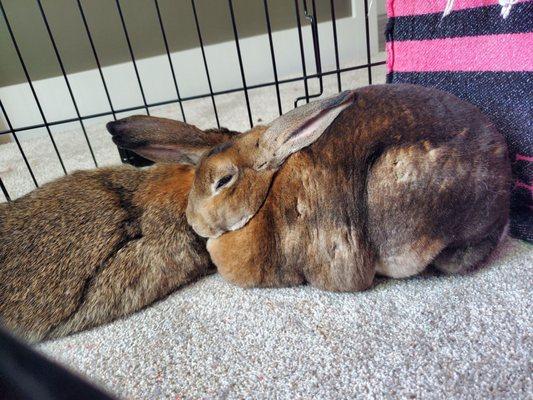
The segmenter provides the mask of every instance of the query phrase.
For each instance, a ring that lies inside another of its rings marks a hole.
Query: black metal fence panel
[[[42,0],[35,0],[66,87],[75,112],[72,117],[51,120],[47,117],[41,100],[18,42],[8,11],[4,5],[4,1],[0,0],[0,24],[4,24],[28,86],[42,122],[35,124],[14,126],[0,98],[0,117],[5,121],[6,129],[0,131],[0,136],[9,134],[15,144],[34,187],[42,183],[36,176],[19,137],[21,133],[44,128],[63,174],[67,173],[64,159],[51,128],[73,123],[79,124],[87,151],[94,167],[98,167],[99,163],[86,127],[86,121],[101,117],[119,118],[121,113],[140,112],[150,115],[153,108],[172,104],[179,106],[179,114],[174,117],[187,123],[187,117],[184,104],[189,101],[200,99],[210,99],[214,120],[220,128],[220,111],[217,106],[216,98],[233,93],[243,93],[249,127],[254,125],[254,112],[250,98],[250,90],[272,87],[276,93],[271,102],[275,102],[278,116],[289,109],[283,109],[281,90],[282,85],[298,82],[303,82],[303,92],[295,98],[293,103],[295,107],[302,101],[306,101],[322,95],[324,91],[323,78],[329,76],[336,77],[336,91],[343,91],[342,74],[358,70],[367,70],[367,84],[373,84],[372,68],[385,64],[384,60],[372,61],[371,38],[369,26],[369,5],[367,0],[361,0],[364,11],[364,23],[357,31],[364,36],[366,47],[366,62],[342,67],[340,61],[338,29],[334,0],[329,0],[332,35],[332,43],[327,44],[334,49],[334,68],[324,72],[322,66],[316,0],[294,0],[293,7],[295,27],[297,32],[299,48],[294,49],[301,59],[301,73],[296,76],[280,78],[273,31],[269,0],[255,0],[262,5],[265,20],[257,22],[264,24],[268,42],[268,53],[264,55],[264,63],[271,64],[273,80],[250,84],[243,61],[243,49],[234,7],[239,7],[238,1],[228,0],[227,5],[230,18],[228,22],[231,27],[238,62],[241,85],[228,89],[214,90],[211,72],[212,65],[207,56],[201,21],[196,0],[190,0],[191,8],[208,89],[207,93],[184,96],[180,90],[180,77],[177,73],[172,57],[164,21],[164,11],[157,0],[153,0],[153,7],[157,20],[175,96],[161,101],[152,102],[148,101],[123,8],[125,0],[115,0],[116,10],[136,80],[130,84],[138,86],[142,103],[134,106],[118,107],[114,104],[110,88],[110,80],[106,77],[98,48],[95,43],[83,0],[73,0],[81,21],[79,28],[86,36],[107,104],[108,111],[93,113],[82,113],[77,101],[83,94],[75,92],[62,57],[62,50],[57,41]],[[140,166],[149,162],[129,152],[118,149],[122,162]],[[305,55],[306,47],[303,30],[305,26],[309,26],[312,48],[314,65],[309,65]],[[17,196],[10,192],[2,177],[0,168],[0,201],[10,201]],[[318,91],[312,93],[309,80],[316,80]]]

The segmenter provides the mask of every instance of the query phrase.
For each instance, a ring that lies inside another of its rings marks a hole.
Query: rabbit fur
[[[163,149],[179,139],[182,146],[189,140],[213,146],[229,139],[234,133],[226,130],[201,131],[193,126],[175,121],[144,117],[135,117],[107,124],[111,134],[126,129],[133,132],[129,140],[136,140],[136,150],[150,156],[153,146],[159,149],[157,160],[164,162],[145,169],[123,166],[76,172],[45,185],[10,203],[0,204],[0,320],[21,337],[31,342],[55,338],[105,323],[138,310],[165,296],[177,288],[213,270],[203,239],[194,233],[185,220],[185,209],[194,171],[191,166],[168,160]]]

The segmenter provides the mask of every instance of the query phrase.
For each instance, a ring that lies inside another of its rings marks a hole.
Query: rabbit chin
[[[237,230],[241,228],[251,219],[252,215],[248,215],[243,217],[238,221],[234,224],[228,228],[228,231],[233,231]]]
[[[233,231],[237,230],[241,228],[251,219],[253,215],[243,217],[238,221],[229,227],[224,230],[219,228],[215,230],[212,230],[208,232],[202,230],[195,226],[192,227],[198,235],[205,238],[208,238],[208,242],[211,239],[216,239],[226,232]]]

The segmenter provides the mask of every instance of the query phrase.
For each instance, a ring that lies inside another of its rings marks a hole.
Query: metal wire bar
[[[295,9],[299,42],[301,60],[303,77],[305,96],[307,103],[309,102],[309,90],[307,80],[307,73],[306,68],[305,55],[303,43],[302,31],[300,17],[300,13],[298,4],[298,0],[294,0]],[[297,105],[298,98],[295,103],[295,108]]]
[[[313,44],[313,50],[315,58],[315,66],[319,80],[319,92],[311,95],[302,96],[297,98],[294,103],[294,106],[297,107],[299,101],[305,99],[308,103],[310,98],[315,98],[321,96],[323,93],[323,82],[321,72],[322,72],[320,51],[318,31],[318,24],[316,14],[316,9],[315,0],[312,0],[313,14],[309,14],[307,4],[307,0],[303,0],[304,12],[305,18],[309,21],[311,25],[311,29]]]
[[[315,61],[317,74],[321,77],[320,75],[322,71],[320,52],[320,48],[318,32],[318,18],[316,8],[315,0],[312,0],[313,15],[309,14],[307,7],[307,0],[303,0],[304,2],[304,14],[311,24],[313,43],[314,47]],[[320,83],[322,84],[322,79]]]
[[[134,68],[135,73],[138,83],[145,110],[148,115],[150,115],[143,87],[138,70],[136,61],[131,43],[125,22],[121,6],[120,5],[120,0],[116,0],[117,9],[120,17],[121,23],[127,44],[129,52]]]
[[[35,188],[39,186],[35,176],[20,142],[15,131],[14,130],[9,117],[1,100],[0,101],[0,108],[5,118],[5,120],[11,132],[18,148],[21,154],[25,164],[29,172],[35,186]]]
[[[99,58],[88,24],[82,5],[80,0],[76,0],[78,7],[82,20],[90,45],[97,67],[103,86],[104,90],[111,112],[112,116],[115,121],[117,120],[116,113],[113,106],[109,90],[103,73],[101,64]],[[122,160],[127,160],[127,151],[123,149],[117,147],[120,156]]]
[[[330,7],[331,13],[332,25],[334,44],[335,55],[336,69],[339,70],[340,66],[339,58],[338,41],[337,35],[336,18],[335,11],[334,0],[330,0]],[[341,77],[340,72],[337,72],[337,80],[338,92],[340,93],[342,90]]]
[[[235,88],[216,92],[192,96],[182,98],[181,101],[190,101],[208,97],[212,94],[216,96],[225,94],[238,92],[243,90],[243,88]],[[357,65],[357,66],[342,68],[338,71],[334,70],[322,72],[321,76],[329,76],[338,72],[342,73],[362,69],[367,68],[367,64]],[[0,131],[0,135],[13,132],[17,132],[44,127],[44,124],[37,124],[39,125],[26,126],[9,130]],[[176,99],[170,99],[172,100],[167,100],[148,104],[148,107],[155,107],[175,103],[179,100]],[[275,80],[270,82],[247,86],[249,90],[272,86],[276,84]],[[286,84],[304,80],[306,77],[301,76],[298,77],[280,80],[279,79],[278,84]],[[77,121],[77,118],[71,118],[57,121],[48,122],[47,125],[51,126],[63,124]],[[111,115],[111,112],[103,112],[80,117],[83,119],[91,119]],[[116,113],[123,113],[138,110],[145,107],[142,105],[115,110]],[[381,61],[370,64],[370,66],[373,67],[383,65],[387,62]],[[319,74],[307,75],[307,79],[315,78],[319,78]]]
[[[110,109],[114,119],[116,120],[116,113],[114,109],[110,95],[102,69],[102,67],[96,49],[86,18],[85,13],[81,4],[80,0],[77,0],[78,8],[80,12],[85,29],[90,45],[99,73],[108,102]]]
[[[239,43],[238,32],[236,24],[232,0],[228,0],[234,36],[237,52],[239,64],[243,86],[244,93],[247,109],[249,119],[250,127],[253,127],[253,121],[251,111],[249,98],[244,69],[243,65],[241,52]]]
[[[78,106],[76,101],[62,60],[57,46],[45,13],[41,0],[36,0],[50,40],[53,47],[54,51],[68,90],[71,99],[83,133],[95,166],[99,166],[98,165],[93,149],[87,134],[86,129],[81,118]]]
[[[67,172],[64,163],[60,154],[57,146],[52,134],[48,123],[34,87],[22,55],[6,13],[3,4],[2,0],[0,0],[0,9],[3,15],[9,33],[20,63],[22,67],[27,81],[39,111],[41,117],[44,123],[39,127],[45,127],[54,149],[57,155],[59,162],[65,175]]]
[[[283,113],[282,109],[281,98],[280,93],[278,77],[277,68],[274,49],[273,42],[272,31],[271,27],[270,20],[268,5],[268,0],[263,0],[265,12],[266,21],[269,40],[269,43],[271,55],[273,70],[275,86],[277,99],[279,116]]]
[[[166,33],[164,27],[163,21],[161,16],[159,4],[158,0],[154,0],[154,4],[156,9],[158,19],[163,39],[172,77],[177,96],[178,101],[182,116],[183,121],[186,122],[186,118],[184,110],[182,103],[179,89],[176,76],[175,74],[174,67],[171,57],[168,43]]]
[[[367,70],[368,74],[368,82],[370,86],[372,83],[372,73],[371,66],[369,65],[371,62],[371,54],[370,41],[369,26],[368,15],[369,13],[368,0],[364,0],[365,25],[365,30],[366,48],[367,62],[368,66]]]
[[[194,18],[201,50],[205,70],[208,83],[210,98],[211,96],[217,127],[220,128],[220,125],[215,101],[208,67],[203,41],[197,13],[195,2],[195,0],[191,0]]]
[[[310,24],[316,73],[308,74],[309,63],[306,66],[306,55],[303,31],[298,0],[294,0],[298,36],[302,66],[302,76],[288,79],[279,79],[274,46],[269,6],[268,0],[263,0],[263,4],[273,70],[274,80],[248,86],[243,60],[243,55],[235,13],[236,6],[232,0],[228,0],[229,9],[242,82],[241,87],[214,92],[195,0],[191,0],[195,24],[209,89],[209,93],[185,97],[181,96],[169,44],[161,7],[158,0],[153,0],[177,97],[163,101],[148,103],[144,89],[124,14],[120,0],[115,0],[116,6],[142,98],[142,104],[116,110],[113,105],[111,97],[96,48],[81,0],[76,1],[105,92],[110,110],[89,115],[81,115],[67,72],[46,13],[42,0],[36,0],[76,113],[76,117],[51,122],[47,120],[45,114],[12,29],[1,0],[0,9],[5,20],[13,44],[42,119],[42,123],[18,128],[13,127],[1,100],[0,108],[5,117],[9,129],[0,131],[0,135],[12,133],[19,151],[36,187],[38,183],[17,135],[18,132],[45,127],[62,168],[66,172],[63,160],[51,131],[52,126],[73,122],[79,122],[95,165],[98,165],[84,122],[88,119],[112,115],[116,121],[118,113],[144,109],[149,116],[151,107],[178,103],[184,121],[186,121],[183,102],[210,97],[212,102],[216,123],[220,127],[219,119],[215,96],[242,91],[245,97],[250,126],[254,126],[249,95],[250,90],[266,87],[275,86],[279,115],[283,112],[281,101],[280,85],[293,82],[304,81],[305,96],[297,98],[294,106],[298,106],[298,100],[305,99],[308,103],[311,98],[320,96],[323,92],[323,76],[335,74],[338,91],[342,90],[341,73],[366,68],[368,72],[368,83],[372,84],[372,67],[386,63],[384,62],[372,63],[369,18],[369,0],[364,0],[366,45],[366,64],[340,69],[338,36],[335,11],[335,0],[330,0],[335,58],[335,69],[330,71],[322,71],[318,25],[315,0],[311,0],[312,4],[312,14],[308,10],[308,0],[302,0],[303,14]],[[139,165],[139,160],[133,158],[122,149],[118,149],[123,161]],[[319,93],[310,94],[309,79],[319,79]],[[7,201],[11,200],[4,182],[0,178],[0,189]]]
[[[3,182],[1,178],[0,179],[0,188],[4,196],[9,203],[11,200],[11,199]]]

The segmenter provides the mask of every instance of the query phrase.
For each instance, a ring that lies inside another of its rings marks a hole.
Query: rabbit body
[[[358,291],[370,287],[375,273],[398,278],[415,275],[431,264],[446,272],[458,272],[479,263],[495,248],[505,229],[508,219],[510,180],[510,168],[505,141],[485,116],[474,106],[444,92],[412,85],[377,85],[356,90],[356,102],[342,112],[315,143],[291,155],[273,176],[267,196],[258,211],[243,228],[209,238],[207,246],[213,262],[225,278],[242,286],[287,286],[308,282],[322,289],[340,291]]]
[[[352,291],[368,289],[376,273],[398,278],[415,275],[431,264],[446,272],[458,272],[481,262],[497,246],[508,220],[510,181],[510,168],[505,141],[479,109],[447,93],[411,85],[380,85],[363,88],[287,114],[267,127],[256,127],[246,133],[202,131],[185,123],[144,116],[130,117],[111,124],[114,142],[156,161],[172,162],[141,170],[126,167],[108,168],[76,173],[46,185],[9,204],[0,205],[0,317],[6,325],[31,341],[57,337],[101,324],[140,309],[210,270],[209,255],[223,277],[238,285],[278,287],[308,283],[325,290]],[[206,252],[205,243],[187,224],[188,220],[199,235],[209,237]],[[271,157],[273,168],[260,157]],[[325,116],[324,109],[340,112]],[[313,137],[317,127],[325,129]],[[274,131],[275,141],[267,142]]]
[[[204,242],[188,227],[184,214],[188,191],[193,178],[193,171],[190,167],[174,164],[162,164],[143,170],[125,166],[77,172],[48,184],[11,203],[0,205],[0,320],[27,340],[34,341],[61,336],[100,324],[133,312],[166,295],[176,288],[206,273],[211,266]]]

